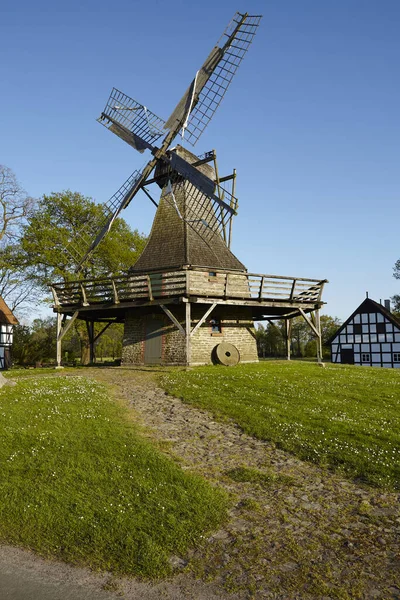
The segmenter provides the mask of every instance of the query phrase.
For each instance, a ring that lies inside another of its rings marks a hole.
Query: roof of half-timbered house
[[[14,325],[18,324],[18,320],[17,319],[11,311],[1,296],[0,297],[0,323],[3,324],[7,324]]]
[[[373,300],[367,297],[348,318],[340,327],[329,339],[327,343],[331,344],[336,337],[341,333],[357,314],[370,313],[380,313],[384,316],[396,327],[400,330],[400,320],[397,318],[388,310],[382,305]]]

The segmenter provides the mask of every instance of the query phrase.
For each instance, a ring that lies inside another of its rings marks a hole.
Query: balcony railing
[[[294,303],[309,303],[313,304],[321,302],[321,296],[325,280],[310,279],[235,272],[211,272],[202,269],[155,272],[147,274],[119,276],[114,278],[85,280],[62,283],[56,283],[51,286],[56,307],[80,307],[109,304],[113,305],[134,302],[144,303],[165,298],[188,296],[255,301],[268,301]]]

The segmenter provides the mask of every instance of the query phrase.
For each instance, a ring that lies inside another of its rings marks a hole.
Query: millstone
[[[222,342],[216,346],[215,352],[218,362],[226,366],[233,366],[237,364],[240,359],[240,355],[238,349],[232,344],[226,342]]]

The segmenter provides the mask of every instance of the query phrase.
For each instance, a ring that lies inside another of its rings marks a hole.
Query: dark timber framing
[[[328,342],[331,346],[332,362],[368,366],[392,368],[400,368],[400,321],[383,306],[367,297],[331,338]]]
[[[11,366],[12,361],[11,356],[11,349],[13,341],[13,327],[19,322],[0,295],[0,371],[7,369]]]
[[[116,322],[124,322],[126,311],[142,312],[158,306],[186,340],[186,363],[191,365],[191,339],[217,306],[247,307],[254,321],[266,321],[284,320],[286,326],[287,358],[290,359],[291,327],[293,318],[302,316],[316,336],[318,361],[322,361],[322,353],[319,311],[323,304],[321,297],[326,280],[321,280],[212,269],[216,277],[209,278],[210,267],[188,267],[177,270],[172,269],[143,273],[131,273],[127,275],[108,279],[97,279],[55,284],[51,285],[54,299],[54,310],[57,314],[57,364],[61,366],[61,343],[65,334],[77,318],[86,321],[89,333],[91,361],[95,359],[95,343],[109,325]],[[185,306],[185,327],[174,315],[174,307]],[[202,317],[192,326],[192,306],[201,307]],[[102,322],[106,326],[95,337],[94,322]]]

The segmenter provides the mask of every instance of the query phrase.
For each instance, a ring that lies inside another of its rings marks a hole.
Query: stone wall
[[[188,274],[189,276],[189,292],[193,295],[200,295],[213,297],[250,298],[250,293],[249,282],[246,274],[234,273],[227,273],[209,270],[211,271],[190,270]],[[216,273],[213,275],[210,273]]]
[[[238,349],[240,356],[240,362],[257,362],[258,358],[256,345],[254,324],[250,317],[249,310],[243,307],[239,307],[235,309],[234,319],[232,316],[228,319],[221,318],[221,333],[212,333],[211,327],[208,322],[204,323],[196,332],[192,338],[191,345],[191,364],[209,364],[211,361],[213,350],[216,346],[222,342],[227,342],[234,345]],[[214,315],[212,312],[210,318]]]
[[[254,327],[247,307],[234,307],[230,306],[227,317],[223,319],[223,314],[219,315],[216,308],[216,314],[212,313],[209,318],[195,333],[191,339],[191,364],[211,364],[213,350],[220,342],[227,342],[236,346],[240,354],[240,362],[254,362],[258,361]],[[122,364],[145,364],[145,342],[146,320],[151,319],[163,320],[165,326],[162,335],[162,351],[161,364],[170,365],[180,365],[187,364],[186,349],[186,339],[160,308],[160,312],[140,316],[136,310],[126,312],[122,357]],[[207,305],[192,304],[192,330],[208,307]],[[181,305],[171,307],[171,311],[185,329],[185,306]],[[214,318],[219,319],[221,326],[221,333],[213,333],[209,319]],[[219,310],[224,312],[224,307],[218,306]]]
[[[144,346],[145,326],[144,317],[138,317],[136,311],[128,311],[125,316],[124,331],[122,353],[122,364],[143,364],[144,360]]]

